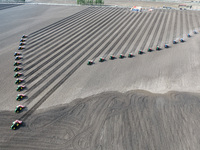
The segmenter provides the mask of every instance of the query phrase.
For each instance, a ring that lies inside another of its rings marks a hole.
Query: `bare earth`
[[[79,99],[67,104],[45,110],[41,110],[31,116],[19,130],[15,131],[11,131],[8,127],[10,124],[10,120],[16,118],[16,114],[12,112],[2,112],[0,118],[2,122],[0,126],[2,136],[0,138],[0,145],[3,150],[37,149],[46,150],[46,149],[71,150],[130,150],[135,149],[144,150],[148,149],[153,150],[157,149],[170,150],[195,150],[200,148],[199,142],[200,136],[199,123],[200,125],[200,113],[199,109],[200,105],[200,95],[181,92],[170,92],[166,94],[154,94],[143,91],[133,91],[125,93],[113,92],[103,93],[83,99]]]
[[[198,127],[200,120],[199,114],[200,68],[200,34],[193,34],[194,30],[199,31],[200,25],[200,11],[158,10],[150,12],[144,12],[140,13],[130,12],[128,8],[61,6],[27,4],[0,10],[0,48],[0,77],[0,82],[2,86],[0,93],[1,97],[0,104],[0,149],[32,149],[107,150],[129,150],[133,149],[144,150],[148,149],[153,150],[157,149],[170,150],[199,150],[200,131]],[[22,61],[24,85],[28,87],[23,93],[27,94],[28,98],[20,102],[15,100],[17,95],[13,69],[14,58],[13,54],[17,50],[22,34],[29,34],[26,44],[26,49],[22,51],[24,59]],[[17,119],[24,121],[23,125],[16,131],[9,130],[12,121]],[[20,114],[14,114],[15,105],[23,104],[27,108]],[[185,43],[172,44],[172,40],[184,38]],[[90,66],[86,65],[88,59],[93,59],[96,63]],[[117,56],[116,60],[108,60],[111,54]],[[106,58],[105,62],[97,62],[100,56]],[[120,53],[126,55],[124,59],[118,59]],[[134,54],[133,58],[126,57],[130,52]],[[137,50],[143,50],[145,54],[139,55]],[[164,48],[163,44],[169,44],[171,48]],[[161,47],[160,51],[154,50],[157,45]],[[153,52],[147,52],[147,48],[152,48]],[[189,32],[191,38],[186,37]]]

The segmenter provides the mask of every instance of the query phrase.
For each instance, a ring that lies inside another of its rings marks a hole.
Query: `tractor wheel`
[[[19,123],[17,123],[16,126],[19,126]]]
[[[11,129],[15,130],[17,128],[14,127]]]
[[[19,109],[22,110],[22,108]]]
[[[18,113],[19,113],[19,111],[15,111]]]

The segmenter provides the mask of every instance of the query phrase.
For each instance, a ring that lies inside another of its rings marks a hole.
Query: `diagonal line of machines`
[[[99,33],[101,32],[97,30],[99,30],[104,31],[101,28],[105,25],[114,17],[116,18],[116,14],[117,16],[120,12],[115,13],[115,11],[114,10],[115,15],[112,15],[112,13],[108,16],[106,17],[101,16],[105,19],[103,19],[99,22],[100,24],[101,25],[92,26],[95,28],[93,28],[85,33],[85,34],[77,39],[72,43],[68,45],[67,44],[67,43],[63,45],[66,45],[63,49],[54,55],[53,55],[43,63],[26,75],[24,76],[27,78],[34,73],[47,64],[47,63],[52,61],[52,63],[44,70],[43,70],[33,78],[32,78],[29,80],[27,80],[27,84],[31,83],[33,81],[38,77],[46,70],[47,70],[52,67],[55,63],[57,63],[62,60],[62,58],[66,57],[68,55],[72,52],[78,47],[86,41],[86,40],[91,39],[96,36],[94,35]],[[88,43],[82,46],[68,57],[62,64],[62,65],[64,64],[84,48]],[[42,59],[42,60],[46,58],[47,56],[43,58]],[[112,16],[111,18],[110,16],[111,14]],[[54,61],[52,60],[57,59]],[[83,38],[84,37],[86,38]],[[63,53],[64,52],[66,53]],[[58,57],[59,56],[61,57]],[[58,70],[58,67],[57,68]]]
[[[112,36],[116,38],[117,38],[117,39],[106,53],[107,54],[109,54],[115,46],[123,37],[128,31],[131,27],[132,26],[133,26],[132,22],[135,21],[136,21],[143,15],[139,14],[134,14],[133,18],[130,19],[132,20],[126,20],[128,21],[126,25],[127,27],[125,31],[124,29],[126,28],[122,28],[122,27],[118,30],[123,31],[121,35],[117,33]],[[106,44],[93,58],[94,61],[105,49],[114,39],[115,38],[113,38],[109,40]]]
[[[28,116],[32,114],[49,96],[65,81],[84,63],[98,48],[100,46],[114,33],[116,29],[120,27],[122,24],[125,25],[125,19],[130,18],[130,16],[131,14],[128,15],[124,14],[122,9],[116,9],[120,11],[114,15],[108,19],[107,18],[108,23],[106,22],[105,21],[103,25],[102,23],[103,28],[101,27],[100,26],[101,30],[99,30],[97,34],[101,34],[101,35],[100,39],[104,37],[103,41],[96,46],[93,50],[80,61],[67,75],[61,80],[39,101],[25,114],[20,118],[24,120],[28,118]],[[90,47],[84,51],[79,55],[70,63],[60,72],[50,80],[53,82],[49,82],[46,84],[31,97],[30,97],[28,102],[26,103],[29,103],[35,98],[46,88],[50,85],[60,76],[71,66],[83,55],[99,41],[99,39],[96,39],[92,44],[91,41],[92,40],[94,40],[94,38],[91,38],[91,39],[81,47],[65,60],[66,61],[72,58],[77,52],[83,50],[81,49],[91,43]],[[120,23],[116,26],[115,27],[114,21],[117,21],[118,19]],[[110,31],[110,34],[105,37],[105,35],[109,33]],[[60,64],[62,65],[66,63],[64,62]],[[114,20],[110,21],[110,19],[112,19]],[[106,32],[102,32],[103,31],[104,31]],[[116,18],[114,19],[112,18]],[[43,79],[45,79],[44,77]],[[107,26],[104,26],[105,25]],[[110,25],[112,26],[109,26]],[[106,28],[106,31],[105,30]],[[53,74],[53,71],[52,72]]]
[[[137,31],[136,29],[137,26],[135,26],[136,33],[137,32],[139,32],[142,27],[143,27],[143,23],[144,23],[146,18],[151,14],[147,13],[149,14],[146,13],[143,13],[143,16],[138,25],[139,27],[139,28]],[[113,55],[117,55],[117,54],[122,47],[125,43],[128,38],[128,36],[126,36],[125,40],[122,41],[122,42],[113,54]],[[130,24],[130,25],[126,32],[128,32],[129,28],[130,29],[132,24]],[[137,35],[137,33],[134,34]]]
[[[49,28],[50,32],[50,34],[47,29],[47,31],[44,31],[48,33],[42,33],[37,36],[41,37],[39,38],[34,37],[34,40],[37,42],[32,42],[35,44],[33,45],[28,43],[26,50],[29,55],[26,58],[27,61],[29,58],[33,58],[24,64],[26,65],[30,63],[36,58],[37,58],[41,55],[44,54],[50,50],[50,48],[55,48],[56,45],[57,47],[60,43],[60,47],[64,46],[65,43],[61,45],[62,42],[69,39],[73,39],[73,36],[76,35],[76,37],[82,34],[78,32],[84,29],[85,32],[85,28],[83,28],[88,26],[92,19],[95,19],[99,14],[100,12],[105,13],[110,10],[105,10],[107,11],[103,12],[103,9],[97,9],[96,11],[94,10],[87,10],[89,11],[82,14],[84,14],[84,18],[83,16],[74,16],[76,21],[73,21],[73,17],[72,20],[72,24],[68,23],[68,19],[66,22],[60,23],[54,27],[53,28]],[[45,48],[48,48],[47,50],[43,51],[42,52],[42,53],[33,57],[32,57],[31,53],[38,51]],[[50,47],[48,47],[50,42],[54,44],[49,48]],[[42,38],[42,42],[40,41]],[[29,39],[32,39],[33,37],[32,38]]]
[[[101,28],[97,26],[97,24],[102,22],[112,14],[111,12],[110,15],[106,17],[105,18],[106,13],[110,13],[105,11],[105,14],[104,14],[97,19],[95,19],[96,15],[94,18],[94,19],[93,23],[87,22],[84,27],[80,29],[83,29],[79,31],[82,31],[78,34],[76,34],[78,31],[72,32],[71,34],[76,36],[68,36],[62,40],[63,43],[61,45],[57,44],[57,46],[53,45],[53,46],[46,45],[46,46],[42,48],[46,48],[43,53],[47,55],[41,55],[41,54],[35,58],[33,58],[33,60],[40,57],[40,56],[44,56],[35,62],[36,64],[40,62],[49,56],[52,56],[51,58],[49,60],[55,59],[56,57],[64,52],[71,47],[74,46],[73,50],[75,48],[75,44],[76,42],[76,47],[80,45],[83,41],[84,37],[89,37],[93,34],[91,33],[95,33],[94,31],[95,27],[98,27],[98,29]],[[40,68],[38,66],[38,68],[34,70],[30,73],[26,75],[26,79],[29,76],[38,69]],[[25,69],[25,71],[28,70],[34,66],[34,64],[31,65]],[[52,55],[52,51],[54,48],[54,50],[56,49],[53,54],[55,55]],[[28,62],[32,62],[32,58],[31,60]],[[27,63],[23,64],[26,65]],[[67,51],[70,52],[72,51]],[[86,38],[85,39],[86,41]],[[58,51],[59,50],[61,51]],[[57,52],[59,53],[56,53]]]
[[[85,31],[80,34],[84,34],[80,39],[79,36],[72,37],[73,39],[78,38],[76,41],[71,43],[71,46],[64,48],[62,47],[70,43],[72,40],[59,48],[63,48],[57,56],[56,57],[62,54],[59,58],[54,61],[49,59],[39,67],[35,72],[51,61],[53,62],[26,83],[30,83],[36,79],[46,71],[53,65],[58,62],[69,54],[73,51],[73,53],[64,60],[58,65],[59,68],[66,64],[72,57],[76,57],[72,61],[59,72],[47,83],[32,95],[26,103],[27,104],[31,103],[32,101],[48,87],[57,79],[59,79],[55,86],[48,91],[38,102],[23,115],[19,118],[25,120],[46,100],[63,82],[64,82],[84,63],[87,59],[97,51],[97,53],[94,58],[98,57],[105,49],[110,43],[118,37],[116,41],[119,41],[125,34],[128,30],[124,28],[132,23],[130,23],[134,18],[137,19],[142,16],[145,21],[144,16],[150,16],[145,14],[147,13],[141,14],[135,14],[129,13],[128,15],[124,13],[123,9],[112,9],[108,8],[103,11],[108,12],[98,17],[102,17],[104,21],[103,22],[101,18],[99,22],[97,17],[97,20],[98,24],[93,24],[88,28],[88,24]],[[35,84],[26,91],[28,92],[34,89],[52,75],[58,68],[56,67],[40,80]],[[77,64],[61,79],[58,78],[77,62]],[[51,26],[49,26],[47,31],[46,29],[40,30],[40,34],[44,35],[42,31],[47,32],[46,35],[48,36],[48,30],[51,30]],[[29,40],[35,36],[36,36],[38,32],[35,32],[35,35],[31,33]],[[106,43],[102,49],[98,51],[97,50],[103,43]],[[114,33],[118,29],[122,34],[119,36],[117,35],[121,33]],[[143,27],[144,21],[139,28],[141,30]],[[161,16],[159,21],[161,22],[164,16]],[[108,50],[112,51],[114,45]],[[133,37],[130,41],[134,41],[135,37]],[[55,29],[59,32],[56,28],[56,24],[54,24]],[[156,31],[159,29],[159,23],[156,28],[158,28]],[[87,46],[88,46],[86,50],[82,50]],[[117,21],[119,22],[116,24],[112,24]],[[110,15],[106,14],[110,11]],[[108,42],[108,40],[112,35],[112,37]],[[25,76],[27,79],[33,72],[29,76]],[[73,30],[73,27],[68,31]],[[27,49],[28,52],[32,49]],[[87,55],[81,58],[84,54]],[[164,27],[161,29],[163,30],[166,28]],[[147,25],[144,28],[146,30]],[[85,37],[85,39],[82,39],[82,37]],[[52,51],[56,49],[52,47],[53,49]],[[63,52],[67,52],[64,55]],[[133,26],[132,30],[135,28]],[[89,30],[91,32],[86,32]],[[127,39],[125,37],[124,41]],[[122,44],[118,46],[121,47]],[[79,58],[81,60],[78,62]],[[98,36],[98,38],[94,38]],[[46,38],[48,41],[48,37]],[[85,40],[86,38],[88,42]],[[98,45],[95,47],[93,46]],[[73,47],[70,49],[68,48]],[[53,59],[55,58],[50,57]],[[53,34],[53,29],[52,32]],[[28,43],[27,46],[28,48]]]

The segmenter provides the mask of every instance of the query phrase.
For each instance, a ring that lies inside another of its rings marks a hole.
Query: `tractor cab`
[[[184,42],[186,41],[182,38],[181,37],[180,42]]]
[[[22,38],[21,38],[20,42],[25,42],[27,40]]]
[[[17,56],[16,55],[15,60],[20,60],[24,58],[21,56]]]
[[[129,53],[128,56],[130,58],[134,57],[135,56],[131,53]]]
[[[19,78],[17,80],[16,78],[15,84],[19,84],[25,80]]]
[[[22,54],[18,52],[16,52],[15,51],[14,56],[18,56]]]
[[[15,73],[14,77],[16,78],[22,76],[23,74],[18,72],[16,73]]]
[[[110,57],[111,60],[114,60],[115,58],[114,54],[113,56],[112,54]]]
[[[20,67],[15,67],[14,70],[16,72],[22,70],[22,68]]]
[[[14,130],[18,129],[16,128],[19,127],[22,123],[23,122],[19,120],[15,120],[10,128],[10,129]]]
[[[94,63],[93,60],[88,60],[87,66],[88,65],[92,65]]]
[[[169,48],[169,45],[167,44],[164,45],[165,48]]]
[[[104,62],[105,60],[105,58],[101,57],[100,56],[99,62]]]
[[[122,54],[120,54],[119,58],[123,59],[125,56]]]
[[[140,54],[140,55],[144,53],[141,49],[140,51],[139,49],[138,54]]]
[[[192,32],[195,34],[197,34],[197,31],[195,30]]]
[[[18,101],[24,100],[23,99],[27,96],[24,94],[18,94],[17,98],[15,99]]]
[[[173,44],[176,44],[179,43],[175,40],[173,40]]]
[[[20,113],[22,110],[22,109],[26,108],[22,105],[18,105],[17,107],[16,105],[15,111],[16,113]]]
[[[157,45],[156,50],[161,50],[160,46],[158,46]]]
[[[19,46],[20,45],[21,46],[25,45],[25,42],[20,42]]]
[[[22,50],[26,48],[24,46],[20,46],[19,45],[18,50]]]
[[[16,62],[12,65],[17,66],[21,65],[21,62],[14,61]]]
[[[27,35],[23,35],[22,38],[27,38],[28,36]]]
[[[20,92],[21,91],[25,89],[27,87],[25,86],[21,85],[17,87],[16,91]]]

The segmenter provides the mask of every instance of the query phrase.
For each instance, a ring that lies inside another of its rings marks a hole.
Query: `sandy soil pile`
[[[26,122],[26,126],[22,127],[16,131],[9,130],[10,120],[15,118],[12,112],[5,112],[1,113],[0,119],[2,123],[0,125],[0,131],[3,136],[0,137],[0,145],[1,149],[16,149],[40,149],[44,150],[48,149],[87,150],[129,150],[133,149],[146,150],[146,149],[153,150],[157,149],[168,150],[187,150],[185,149],[195,150],[199,149],[200,132],[199,128],[200,120],[200,113],[199,109],[200,105],[200,95],[196,94],[176,92],[170,92],[166,94],[154,94],[143,91],[132,91],[126,93],[110,92],[101,94],[83,99],[79,99],[74,101],[69,104],[51,108],[38,112],[29,118]]]

